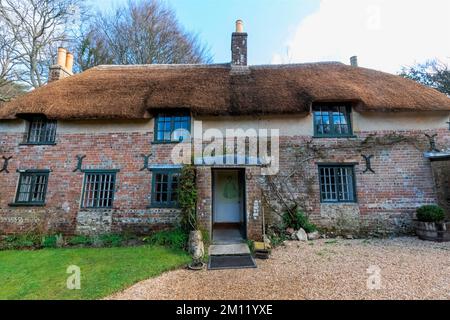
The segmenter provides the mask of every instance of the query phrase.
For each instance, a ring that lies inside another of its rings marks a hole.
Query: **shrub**
[[[293,213],[289,212],[285,212],[283,215],[283,222],[285,227],[288,228],[292,228],[296,230],[303,228],[308,234],[317,230],[317,227],[309,221],[309,219],[302,211],[297,209],[298,210],[293,210],[294,212]]]
[[[41,241],[42,247],[47,248],[56,248],[57,246],[57,239],[56,235],[52,235],[48,236],[43,236],[42,239],[42,243]]]
[[[440,222],[444,220],[445,219],[445,215],[444,210],[440,207],[436,205],[426,205],[417,209],[417,217],[419,221],[426,222]]]
[[[64,246],[65,245],[64,238],[61,234],[57,234],[59,235],[51,235],[43,236],[41,242],[41,246],[44,248],[60,248]]]
[[[36,248],[40,247],[41,243],[41,239],[39,235],[33,234],[24,234],[22,235],[16,235],[6,236],[4,239],[4,244],[2,247],[6,249],[13,249],[32,248]]]
[[[185,231],[181,227],[176,229],[170,230],[157,232],[153,234],[148,237],[144,238],[144,242],[155,245],[165,246],[177,249],[185,250],[187,248],[188,240],[188,236]]]
[[[70,238],[68,241],[69,244],[75,246],[80,245],[84,246],[88,246],[92,245],[92,238],[88,236],[78,235],[80,236],[75,236]]]
[[[278,226],[270,226],[267,231],[267,235],[271,241],[271,245],[274,247],[280,246],[285,241],[289,239],[286,235],[284,230]]]
[[[98,237],[98,241],[100,246],[111,247],[117,247],[121,246],[124,241],[124,239],[122,235],[114,234],[103,234],[105,235],[101,235]]]

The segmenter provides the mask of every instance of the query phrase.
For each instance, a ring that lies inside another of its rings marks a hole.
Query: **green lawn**
[[[101,298],[128,287],[141,280],[158,275],[166,271],[181,267],[190,261],[188,254],[182,251],[152,246],[141,246],[143,247],[113,248],[49,249],[34,251],[0,251],[0,299],[96,299]],[[81,272],[81,290],[69,290],[66,285],[67,279],[70,275],[65,272],[70,265],[80,266]]]

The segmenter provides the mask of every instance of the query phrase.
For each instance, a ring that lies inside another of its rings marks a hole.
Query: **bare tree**
[[[13,83],[15,79],[13,71],[18,59],[17,55],[15,51],[15,42],[14,40],[7,31],[6,27],[3,21],[0,18],[0,101],[8,101],[14,96]]]
[[[203,63],[211,61],[208,50],[199,40],[198,36],[184,30],[177,19],[173,10],[158,0],[134,0],[123,6],[119,7],[110,14],[101,14],[92,24],[78,45],[77,56],[84,60],[79,62],[81,69],[89,68],[99,63],[132,64],[166,64],[189,63]],[[86,48],[87,43],[91,44],[91,49]],[[86,56],[86,52],[92,53]]]
[[[103,64],[112,64],[113,62],[112,55],[108,52],[107,45],[104,38],[99,37],[98,33],[92,25],[89,25],[85,31],[83,28],[77,38],[77,42],[75,50],[75,69],[78,71],[83,71],[95,66]]]
[[[70,40],[70,24],[73,17],[80,14],[82,6],[83,0],[0,0],[0,18],[3,22],[5,26],[9,37],[14,43],[16,57],[15,64],[13,68],[20,76],[19,80],[35,88],[41,86],[47,81],[48,69],[53,59],[57,46],[67,44]]]

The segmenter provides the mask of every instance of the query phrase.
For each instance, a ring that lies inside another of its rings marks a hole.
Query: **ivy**
[[[196,184],[196,171],[194,166],[190,165],[185,165],[182,169],[180,174],[180,178],[178,192],[178,199],[182,214],[181,225],[184,231],[188,232],[199,229],[199,225],[196,212],[198,192]]]

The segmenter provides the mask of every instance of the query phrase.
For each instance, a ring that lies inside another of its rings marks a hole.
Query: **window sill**
[[[184,141],[154,141],[150,144],[157,145],[170,145],[182,143]]]
[[[34,204],[28,203],[11,203],[7,205],[10,207],[44,207],[47,205],[44,203],[38,203]]]
[[[19,143],[19,146],[53,146],[57,144],[55,143],[34,143],[22,142],[24,143]]]
[[[119,208],[111,207],[107,208],[103,207],[97,207],[99,208],[92,207],[86,208],[82,207],[78,210],[83,211],[109,211],[118,209]]]
[[[356,201],[348,201],[332,202],[327,202],[321,201],[321,204],[326,205],[343,205],[341,204],[348,205],[358,205],[358,202]]]
[[[324,136],[320,136],[314,135],[313,138],[316,139],[330,139],[343,138],[341,139],[348,138],[357,138],[357,136],[355,135],[336,135]]]
[[[182,208],[175,206],[170,206],[154,205],[149,205],[145,208],[150,209],[171,209],[178,210]]]

